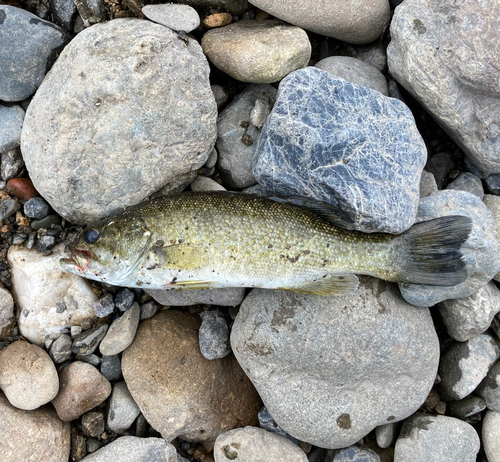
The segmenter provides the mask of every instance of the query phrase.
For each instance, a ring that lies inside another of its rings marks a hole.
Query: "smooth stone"
[[[52,228],[61,224],[61,219],[58,215],[52,214],[50,214],[45,217],[41,219],[36,219],[32,221],[30,226],[34,230],[38,230],[43,228],[48,229],[52,229]]]
[[[70,447],[70,424],[60,420],[52,407],[47,405],[32,411],[24,411],[12,406],[0,391],[0,433],[2,437],[0,452],[2,462],[35,462],[39,461],[64,462],[69,461]]]
[[[108,293],[93,304],[93,307],[97,317],[103,318],[113,313],[115,306],[114,301],[112,295]]]
[[[390,20],[390,8],[387,0],[375,0],[348,2],[340,0],[329,0],[318,2],[311,0],[296,1],[284,0],[250,0],[250,3],[274,16],[290,23],[321,35],[331,37],[354,44],[366,44],[374,41],[382,35]]]
[[[126,349],[132,342],[135,336],[138,327],[141,310],[138,303],[134,303],[131,308],[113,322],[99,346],[100,351],[103,355],[110,356],[117,355]]]
[[[202,176],[197,176],[190,186],[192,191],[227,191],[224,187],[215,181],[210,178]]]
[[[236,460],[239,462],[259,462],[263,461],[284,462],[308,462],[306,454],[297,446],[284,437],[257,427],[246,426],[246,427],[234,429],[219,435],[215,443],[214,450],[214,456],[215,462],[224,462]]]
[[[426,170],[423,170],[422,173],[420,185],[420,198],[426,197],[432,194],[438,190],[437,184],[434,175]]]
[[[21,150],[18,148],[0,154],[1,158],[0,168],[1,174],[0,176],[2,180],[6,182],[13,178],[18,177],[21,173],[24,166],[24,161],[22,157]]]
[[[216,13],[206,16],[203,20],[203,26],[209,29],[226,26],[233,22],[233,18],[231,14],[222,12],[223,13]]]
[[[62,363],[70,358],[72,353],[72,348],[73,342],[70,336],[66,334],[62,334],[52,343],[49,354],[53,361],[57,364]]]
[[[7,5],[0,5],[0,36],[2,36],[2,45],[0,49],[0,61],[2,65],[0,69],[0,99],[7,102],[20,101],[24,100],[34,93],[41,83],[57,56],[71,38],[63,29],[51,22],[43,20],[26,10]]]
[[[441,378],[440,389],[440,393],[443,398],[447,400],[459,400],[464,398],[474,391],[487,374],[492,365],[500,358],[500,346],[498,341],[489,334],[482,334],[464,342],[454,342],[450,348],[442,355],[439,372]]]
[[[47,202],[43,198],[39,197],[33,197],[24,204],[24,214],[28,217],[36,219],[41,219],[46,217],[50,213],[50,208]]]
[[[456,299],[445,300],[439,304],[439,310],[450,336],[455,340],[462,342],[470,339],[482,333],[488,329],[494,317],[500,310],[500,291],[496,286],[492,280],[490,282],[468,297]]]
[[[25,118],[22,135],[23,156],[33,184],[59,215],[72,223],[91,223],[138,203],[160,190],[164,192],[187,186],[208,158],[215,143],[217,110],[209,79],[209,65],[197,40],[183,41],[174,31],[149,21],[127,18],[96,24],[79,33],[64,50],[30,103]],[[50,169],[47,163],[47,152],[51,152]]]
[[[397,424],[389,423],[384,425],[378,426],[375,430],[376,442],[379,447],[384,449],[389,447],[393,445],[396,439],[397,435],[397,431],[399,427]]]
[[[141,323],[133,343],[122,355],[122,371],[129,390],[144,416],[154,429],[160,433],[165,440],[170,441],[177,437],[189,442],[201,442],[210,450],[218,435],[237,426],[257,424],[257,412],[261,405],[259,397],[237,362],[233,355],[211,361],[204,359],[200,352],[198,338],[198,333],[201,322],[200,317],[175,310],[166,310]]]
[[[135,420],[141,412],[139,408],[133,399],[127,387],[126,383],[123,381],[115,384],[109,401],[108,415],[106,424],[106,428],[118,434],[122,434],[129,429]]]
[[[488,462],[500,462],[500,412],[488,410],[485,415],[482,428],[482,440],[484,449]]]
[[[382,73],[387,73],[387,58],[386,47],[385,43],[381,39],[366,45],[359,45],[354,47],[356,53],[358,58],[364,62],[374,67]]]
[[[82,424],[82,429],[86,435],[93,437],[98,437],[102,435],[105,429],[104,418],[103,414],[100,412],[90,412],[83,415],[81,420]]]
[[[75,4],[72,0],[52,0],[50,3],[51,9],[55,22],[62,27],[69,31],[71,31],[72,24],[74,16],[77,10]]]
[[[145,303],[140,307],[140,320],[148,319],[154,316],[158,310],[158,306],[156,302],[154,301],[150,301]]]
[[[124,288],[119,290],[115,296],[114,301],[115,306],[122,312],[129,310],[134,302],[135,296],[133,290],[126,288]]]
[[[199,331],[199,339],[200,351],[204,358],[211,360],[223,358],[232,352],[229,343],[229,329],[226,320],[218,308],[214,310],[205,311],[200,314],[202,321]]]
[[[0,340],[4,340],[11,336],[13,326],[15,321],[14,302],[13,297],[7,289],[0,287]]]
[[[20,208],[21,207],[18,200],[16,199],[7,199],[0,203],[0,221],[2,221],[11,216],[15,214]]]
[[[356,446],[352,446],[334,452],[334,456],[331,462],[380,462],[380,458],[373,450],[364,448],[360,448]]]
[[[483,411],[486,407],[486,403],[480,398],[476,396],[470,396],[459,401],[452,401],[447,404],[447,411],[453,416],[462,420],[464,420],[470,417]]]
[[[46,252],[44,251],[50,250],[55,246],[56,242],[56,240],[54,236],[44,235],[46,236],[42,236],[37,239],[35,247],[37,251],[42,252]]]
[[[186,5],[167,3],[168,4],[151,5],[147,5],[142,8],[142,11],[145,16],[152,21],[170,28],[175,31],[183,31],[188,33],[197,28],[200,24],[200,18],[196,10],[190,6]]]
[[[41,346],[47,338],[57,338],[62,333],[67,333],[71,326],[79,325],[86,319],[91,319],[96,317],[91,305],[97,298],[88,281],[71,273],[62,272],[59,262],[60,258],[70,258],[64,249],[66,245],[62,244],[52,248],[52,254],[48,256],[43,256],[34,249],[28,249],[18,246],[10,246],[7,256],[12,275],[12,294],[19,310],[18,323],[22,335],[31,342]],[[57,304],[63,302],[67,308],[62,312],[57,309]]]
[[[95,352],[100,343],[105,336],[108,329],[108,324],[102,324],[86,330],[79,334],[74,337],[72,349],[73,353],[83,355],[90,355]]]
[[[399,284],[402,295],[409,303],[418,306],[432,306],[444,300],[463,298],[470,296],[490,281],[500,269],[500,245],[495,235],[493,215],[478,197],[465,191],[449,190],[443,190],[421,199],[419,205],[416,222],[425,221],[443,216],[460,215],[469,216],[472,220],[472,231],[468,239],[461,247],[462,258],[469,277],[463,282],[452,287]]]
[[[155,299],[160,305],[171,306],[187,306],[199,304],[203,304],[223,306],[235,306],[241,303],[245,292],[245,288],[229,288],[225,289],[205,289],[188,291],[184,291],[150,290],[145,291]]]
[[[260,128],[250,123],[251,114],[258,101],[266,102],[271,109],[276,98],[277,90],[269,84],[251,85],[236,97],[234,101],[221,112],[218,119],[218,134],[216,144],[218,155],[218,168],[225,185],[231,188],[243,188],[254,185],[256,181],[252,170],[256,149],[261,132]]]
[[[90,437],[86,439],[87,454],[93,453],[99,449],[103,446],[102,442],[94,438]]]
[[[106,377],[109,381],[113,381],[118,380],[122,377],[120,355],[110,356],[105,356],[103,355],[101,364],[100,369],[101,374]]]
[[[233,24],[210,30],[203,36],[201,44],[204,52],[208,58],[215,66],[235,79],[243,82],[254,83],[271,83],[279,81],[292,72],[308,65],[311,54],[311,45],[305,31],[297,27],[284,24],[282,21],[276,20],[259,21],[253,20],[241,20]]]
[[[491,410],[500,412],[500,362],[497,362],[489,371],[487,375],[479,385],[475,391],[475,394],[482,398],[486,404],[487,408]]]
[[[425,399],[435,380],[439,358],[438,342],[429,311],[412,307],[401,298],[396,286],[374,278],[361,277],[357,292],[344,296],[311,296],[283,291],[253,290],[244,300],[232,328],[231,337],[232,350],[256,388],[270,414],[279,426],[293,437],[320,447],[334,449],[346,447],[358,441],[376,427],[386,423],[399,421],[416,411]]]
[[[107,399],[111,392],[111,386],[108,380],[93,366],[87,363],[79,361],[75,361],[61,370],[59,377],[60,387],[59,392],[52,402],[60,419],[64,421],[69,421],[73,420],[102,403]]]
[[[306,196],[332,204],[343,218],[351,223],[354,228],[366,232],[402,233],[414,223],[418,205],[420,178],[427,157],[425,145],[417,129],[413,116],[407,106],[397,100],[383,96],[380,92],[348,82],[320,69],[308,67],[290,74],[280,83],[276,103],[264,126],[256,150],[253,169],[256,180],[265,188],[278,194],[290,196],[298,195]]]
[[[424,0],[409,0],[400,5],[395,11],[390,28],[391,41],[387,49],[389,72],[433,117],[467,156],[485,175],[500,172],[500,129],[498,89],[500,62],[499,55],[491,44],[496,42],[497,19],[500,13],[500,5],[489,2],[462,2],[458,4],[453,0],[445,0],[437,3]]]
[[[349,82],[357,84],[378,91],[388,97],[388,89],[387,82],[383,74],[373,66],[355,58],[344,56],[331,56],[317,62],[314,67],[327,71]]]
[[[276,433],[287,438],[295,444],[298,444],[298,440],[290,435],[286,432],[277,424],[269,413],[265,406],[264,406],[259,410],[258,415],[259,427],[263,429],[271,432]]]
[[[440,415],[434,416],[417,413],[405,421],[395,446],[394,457],[394,462],[476,462],[476,456],[480,448],[480,441],[475,429],[467,423],[455,418]]]
[[[471,173],[467,172],[462,172],[457,178],[448,185],[446,189],[452,189],[465,191],[476,195],[482,200],[484,196],[484,191],[481,179],[477,176]]]
[[[92,365],[93,366],[97,368],[101,363],[101,358],[98,356],[94,354],[76,354],[75,356],[75,360],[78,361],[82,361]]]
[[[59,390],[59,382],[55,366],[48,354],[38,346],[20,340],[14,342],[0,351],[0,388],[13,406],[23,410],[33,410],[51,401],[57,394]]]
[[[176,449],[172,444],[160,438],[142,438],[131,436],[122,436],[93,453],[84,458],[81,462],[107,462],[111,461],[130,462],[178,462]]]
[[[0,103],[0,153],[5,153],[19,147],[23,122],[25,114],[24,110],[19,105],[6,106]],[[0,17],[2,11],[0,5]],[[1,33],[1,26],[0,31]]]

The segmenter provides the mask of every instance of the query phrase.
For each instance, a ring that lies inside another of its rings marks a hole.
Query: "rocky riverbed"
[[[315,1],[309,0],[184,0],[166,4],[136,0],[10,0],[0,6],[0,461],[240,462],[500,462],[500,242],[500,112],[499,3],[414,0]],[[63,271],[59,263],[82,227],[146,200],[183,191],[215,190],[308,197],[333,205],[342,221],[363,232],[402,233],[418,222],[449,215],[464,215],[472,220],[472,231],[461,249],[468,279],[453,287],[397,284],[363,276],[355,293],[339,296],[306,295],[276,290],[236,288],[177,292],[108,286]]]

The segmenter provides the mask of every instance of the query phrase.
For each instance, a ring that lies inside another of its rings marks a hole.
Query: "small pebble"
[[[124,312],[128,310],[132,305],[134,301],[134,292],[127,288],[123,288],[115,294],[114,304],[120,311]]]
[[[497,174],[492,174],[484,178],[488,190],[490,194],[499,195],[500,195],[500,174],[496,173]]]
[[[500,462],[500,412],[488,410],[485,415],[482,430],[482,438],[484,449],[488,462]]]
[[[71,434],[71,441],[70,460],[75,462],[79,462],[85,457],[87,452],[85,439],[82,435],[76,434]]]
[[[145,418],[141,413],[136,420],[135,427],[135,436],[139,437],[143,437],[147,436],[149,428],[149,424]]]
[[[21,200],[27,201],[34,197],[39,196],[39,194],[34,187],[33,184],[29,178],[13,178],[8,181],[6,186],[6,190],[12,195],[16,197]]]
[[[218,110],[220,111],[227,101],[228,100],[228,96],[226,92],[224,90],[222,86],[218,85],[212,85],[211,88],[215,98]],[[215,164],[214,162],[213,167]],[[213,150],[212,153],[213,155]]]
[[[115,384],[109,402],[109,409],[106,428],[118,434],[122,434],[130,428],[130,427],[141,412],[138,406],[133,399],[124,381]]]
[[[108,327],[107,323],[87,330],[78,335],[74,338],[72,350],[75,354],[88,355],[93,353],[97,348],[99,344],[106,334]]]
[[[46,236],[42,236],[37,240],[36,245],[36,250],[42,252],[52,249],[55,245],[56,244],[56,240],[53,236],[45,235]]]
[[[199,337],[200,351],[205,358],[210,360],[223,358],[232,352],[229,343],[229,329],[226,321],[219,309],[214,309],[216,310],[206,311],[199,314],[202,319],[202,323],[199,330]]]
[[[211,29],[225,26],[229,24],[234,20],[231,14],[222,12],[223,13],[216,13],[208,16],[203,20],[203,24],[206,28]]]
[[[158,310],[158,306],[156,302],[152,301],[149,301],[141,305],[140,311],[140,320],[143,320],[148,319],[154,316]]]
[[[356,446],[351,446],[336,451],[334,456],[332,462],[380,462],[380,458],[373,450],[365,448],[360,448]]]
[[[91,437],[90,437],[86,439],[87,449],[87,453],[92,453],[96,451],[102,447],[103,445],[103,443],[96,439]]]
[[[94,354],[88,354],[86,355],[78,354],[75,356],[75,360],[80,361],[82,361],[92,365],[97,368],[100,364],[102,359],[98,356]]]
[[[122,376],[120,355],[108,356],[103,355],[101,364],[100,369],[101,374],[106,377],[110,381],[119,380]]]
[[[392,423],[387,424],[376,427],[375,432],[377,445],[381,448],[387,448],[393,445],[395,441],[397,436],[398,424]]]
[[[49,214],[50,208],[47,202],[43,198],[39,197],[34,197],[27,201],[24,206],[24,212],[26,216],[36,219],[40,219],[44,218]]]
[[[20,149],[16,148],[1,154],[1,164],[0,162],[1,179],[6,182],[20,174],[24,166],[24,161]]]
[[[462,420],[472,416],[481,412],[486,408],[486,403],[480,398],[476,396],[470,396],[466,398],[458,401],[453,401],[447,404],[447,409],[451,415]]]
[[[475,393],[485,401],[487,407],[491,410],[500,412],[500,362],[497,362],[489,371],[487,375],[480,384],[476,390]]]
[[[38,230],[43,228],[46,229],[50,229],[53,227],[61,224],[61,219],[58,215],[54,214],[50,214],[43,218],[34,220],[31,223],[31,228],[35,230]]]
[[[75,337],[83,331],[82,327],[80,326],[71,326],[71,330],[70,331],[71,337]]]
[[[86,434],[92,437],[99,437],[105,430],[104,417],[101,412],[90,412],[82,415],[82,428],[85,433]]]
[[[21,207],[18,200],[16,199],[7,199],[0,203],[0,221],[2,221],[16,213],[20,208]]]
[[[53,342],[49,352],[50,356],[55,363],[58,364],[63,362],[70,358],[72,353],[72,346],[73,342],[70,336],[66,334],[62,334],[60,337]]]
[[[178,31],[190,32],[197,28],[200,24],[200,18],[195,9],[188,5],[166,3],[168,4],[151,5],[147,5],[142,8],[143,14],[150,20],[168,27],[173,30]]]
[[[100,352],[104,355],[109,356],[113,356],[118,354],[125,350],[132,342],[135,336],[139,324],[140,312],[141,311],[138,303],[134,303],[131,308],[120,317],[114,320],[100,344]]]
[[[93,308],[98,318],[102,318],[107,316],[113,312],[115,307],[112,295],[111,294],[107,294],[101,298],[93,304]]]
[[[298,440],[290,435],[277,424],[269,413],[266,407],[264,406],[259,410],[258,415],[259,427],[265,430],[284,436],[297,445]]]
[[[454,180],[449,184],[446,189],[450,189],[461,190],[469,192],[478,196],[482,200],[484,196],[484,191],[481,179],[477,176],[473,174],[468,172],[462,173]]]

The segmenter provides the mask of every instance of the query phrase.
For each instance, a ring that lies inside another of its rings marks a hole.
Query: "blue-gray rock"
[[[69,31],[71,31],[72,27],[73,18],[77,10],[75,4],[73,0],[51,0],[50,5],[53,16],[56,23],[64,28]]]
[[[265,430],[276,433],[289,439],[296,444],[298,443],[298,440],[290,435],[279,426],[274,420],[265,406],[263,406],[258,413],[259,427]]]
[[[100,343],[99,349],[102,354],[108,356],[113,356],[118,354],[125,350],[132,342],[135,336],[138,327],[141,310],[138,303],[134,303],[130,309],[125,312],[122,316],[114,320],[107,332],[105,336]]]
[[[228,288],[226,289],[206,289],[187,291],[150,290],[146,290],[159,304],[167,306],[187,306],[199,304],[203,304],[223,306],[235,306],[241,303],[245,292],[245,288]]]
[[[493,174],[486,176],[484,179],[487,186],[487,188],[490,194],[500,195],[500,174]]]
[[[122,434],[129,429],[137,417],[141,412],[138,406],[133,399],[129,391],[125,382],[122,381],[115,384],[109,401],[109,405],[106,428],[118,434]]]
[[[368,88],[347,82],[323,70],[309,67],[297,71],[286,77],[280,84],[276,103],[262,130],[254,160],[254,174],[257,181],[267,189],[278,194],[307,196],[330,203],[343,212],[359,231],[401,233],[414,223],[418,205],[420,177],[427,157],[425,145],[417,129],[411,112],[403,103]]]
[[[336,452],[333,458],[332,462],[380,462],[380,458],[373,450],[364,448],[360,448],[356,446],[349,446],[351,447],[344,448]]]
[[[216,310],[205,311],[200,314],[202,321],[199,331],[199,341],[201,354],[208,360],[219,359],[224,357],[231,353],[231,350],[229,344],[229,329],[226,321],[219,309],[214,309]]]
[[[54,214],[50,214],[45,217],[40,219],[34,219],[31,223],[30,225],[33,230],[38,230],[42,228],[51,229],[61,224],[61,217],[58,215]]]
[[[423,170],[422,173],[420,185],[420,198],[426,197],[432,194],[438,190],[437,184],[434,175],[430,172],[426,170]]]
[[[500,291],[496,286],[493,281],[491,281],[468,297],[457,299],[453,299],[445,300],[439,304],[439,310],[448,330],[448,334],[454,339],[461,342],[465,341],[482,333],[488,329],[494,317],[500,310]]]
[[[364,62],[374,67],[382,73],[387,73],[387,62],[386,45],[381,39],[366,45],[359,45],[354,47],[356,53],[358,58]]]
[[[484,191],[481,179],[477,176],[473,174],[468,172],[462,173],[454,180],[449,184],[446,189],[450,189],[466,191],[476,195],[482,200],[484,196]]]
[[[9,217],[16,213],[21,207],[21,206],[18,200],[9,198],[0,203],[0,221],[4,220]]]
[[[373,66],[364,62],[360,59],[344,56],[331,56],[317,62],[314,67],[327,71],[349,82],[357,84],[378,91],[388,97],[388,89],[387,82],[383,74]]]
[[[101,412],[88,412],[82,416],[82,429],[85,433],[87,435],[94,437],[100,437],[105,430],[104,417]]]
[[[25,114],[24,110],[19,105],[6,106],[0,103],[0,153],[2,154],[19,147],[23,122]],[[2,11],[0,8],[0,17]],[[1,24],[0,26],[0,35],[1,33]]]
[[[489,334],[483,334],[464,342],[457,342],[453,343],[443,356],[440,364],[439,373],[441,377],[440,390],[440,395],[447,400],[459,400],[464,398],[474,391],[487,374],[492,365],[500,358],[500,346],[498,341]]]
[[[83,355],[89,355],[93,353],[97,348],[100,342],[106,334],[108,327],[107,323],[102,325],[97,326],[87,330],[75,336],[73,342],[73,348],[72,346],[73,353]]]
[[[482,430],[482,438],[484,450],[487,457],[488,462],[500,462],[500,412],[488,410],[485,415]]]
[[[497,362],[489,371],[487,375],[479,385],[475,391],[475,395],[476,394],[483,399],[487,407],[491,410],[500,412],[500,362]]]
[[[103,356],[101,364],[100,369],[101,374],[106,377],[110,381],[119,380],[122,376],[121,365],[121,361],[119,355],[113,356]]]
[[[102,297],[93,304],[93,308],[97,317],[102,318],[107,316],[112,313],[113,313],[115,306],[112,295],[109,293]]]
[[[73,342],[70,336],[66,334],[62,334],[53,342],[50,348],[49,354],[52,359],[56,364],[61,363],[65,361],[71,357],[72,351],[72,344]]]
[[[147,5],[142,8],[143,14],[150,20],[170,28],[171,29],[177,31],[183,31],[188,33],[197,28],[200,24],[200,18],[196,10],[188,5],[182,5],[170,3],[165,4],[153,5]]]
[[[47,216],[50,212],[50,208],[47,202],[43,198],[39,197],[33,197],[27,201],[24,205],[24,214],[31,218],[37,219],[41,219]]]
[[[470,396],[461,400],[449,402],[447,405],[447,411],[454,417],[464,420],[470,417],[483,411],[486,407],[486,403],[480,398],[476,396]]]
[[[44,251],[51,250],[56,244],[56,240],[54,236],[47,235],[43,235],[45,236],[42,236],[37,239],[35,247],[37,251],[42,252],[46,252]]]
[[[435,380],[439,358],[438,342],[429,311],[425,309],[416,309],[402,300],[395,285],[373,278],[361,277],[357,291],[347,296],[310,296],[282,291],[253,290],[244,300],[232,328],[231,337],[232,349],[238,361],[255,386],[271,416],[282,429],[297,439],[325,448],[342,448],[355,443],[379,425],[404,419],[416,411],[425,399]]]
[[[216,144],[218,152],[218,165],[221,176],[226,186],[232,188],[243,188],[248,187],[256,183],[252,168],[257,145],[260,135],[260,128],[250,123],[251,113],[259,100],[272,108],[276,97],[277,89],[267,84],[249,86],[229,105],[220,113],[218,121],[218,134]]]
[[[101,362],[101,358],[95,354],[90,353],[92,354],[78,354],[75,356],[75,360],[78,361],[82,361],[92,365],[93,366],[97,368],[100,364]]]
[[[18,148],[0,154],[1,158],[0,168],[1,174],[1,179],[5,182],[19,175],[21,171],[24,166],[24,161],[22,157],[21,150]],[[4,187],[0,189],[5,189],[5,185]]]
[[[395,445],[394,462],[476,462],[476,457],[480,447],[480,441],[475,429],[467,423],[455,418],[439,415],[434,416],[417,413],[404,422],[400,435]]]
[[[114,303],[117,308],[122,312],[127,311],[131,307],[134,302],[134,292],[128,288],[124,288],[119,290],[116,295],[114,299]]]
[[[154,301],[150,301],[145,303],[140,307],[141,312],[140,313],[140,320],[148,319],[154,316],[158,310],[158,306],[156,302]]]
[[[69,35],[60,27],[50,22],[43,20],[31,13],[22,9],[7,5],[0,5],[0,35],[2,42],[0,49],[0,100],[7,101],[21,101],[33,94],[40,84],[56,58],[69,40]]]
[[[440,190],[445,188],[449,182],[449,177],[451,172],[457,168],[456,161],[457,160],[451,153],[447,152],[439,152],[431,156],[426,165],[426,169],[434,175],[438,189]]]
[[[462,283],[452,287],[446,287],[400,284],[401,293],[408,302],[417,306],[432,306],[444,300],[468,297],[490,281],[500,270],[500,245],[495,234],[493,214],[476,195],[463,191],[451,190],[442,190],[432,195],[421,199],[418,210],[417,222],[428,220],[442,216],[461,215],[470,217],[473,223],[471,235],[461,249],[468,276],[467,280]]]

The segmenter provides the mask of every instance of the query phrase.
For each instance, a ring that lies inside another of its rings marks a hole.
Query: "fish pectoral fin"
[[[201,246],[194,244],[178,244],[152,249],[148,257],[148,260],[153,268],[161,268],[183,270],[199,269],[205,266],[207,261],[207,255],[205,249]]]
[[[337,274],[335,275],[327,275],[324,277],[320,277],[312,281],[306,281],[299,286],[287,287],[281,287],[280,289],[288,290],[301,293],[321,295],[345,295],[354,292],[358,286],[358,279],[356,275],[352,274]]]

